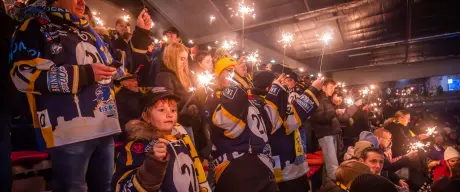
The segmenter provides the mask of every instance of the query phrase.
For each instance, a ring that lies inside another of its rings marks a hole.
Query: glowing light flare
[[[355,103],[353,99],[349,97],[347,98],[345,98],[345,103],[350,106],[354,104]]]
[[[419,142],[414,142],[409,144],[409,151],[407,152],[411,152],[421,150],[425,152],[426,152],[426,148],[430,146],[430,142],[429,142],[425,144],[421,143],[423,142],[417,141]]]
[[[238,12],[234,15],[239,16],[241,16],[243,18],[247,15],[249,15],[254,19],[256,15],[255,14],[254,4],[253,2],[252,6],[249,6],[244,3],[244,0],[243,0],[238,3]]]
[[[162,40],[165,42],[168,42],[168,37],[167,36],[163,36]]]
[[[212,48],[213,47],[209,46],[207,47],[208,51],[212,50]]]
[[[96,25],[100,26],[104,26],[104,23],[100,17],[94,16],[93,17],[96,23]]]
[[[375,89],[375,85],[370,85],[370,89]]]
[[[327,45],[329,44],[330,40],[332,40],[333,33],[331,32],[333,31],[329,31],[327,32],[322,35],[321,34],[320,40],[323,41],[324,44]]]
[[[123,18],[124,21],[128,22],[130,18],[130,16],[128,15],[124,15]]]
[[[194,44],[194,41],[193,40],[189,40],[188,43],[190,44]]]
[[[304,68],[299,68],[300,73],[301,72],[304,72]]]
[[[436,127],[431,127],[427,129],[426,134],[429,136],[433,135],[438,133],[436,129],[438,127],[434,126]]]
[[[289,47],[290,47],[292,42],[293,42],[293,34],[289,33],[287,33],[283,32],[282,35],[282,39],[278,41],[278,42],[282,43],[284,48]]]
[[[158,39],[154,39],[154,43],[157,44],[159,43],[159,40]]]
[[[235,76],[235,72],[233,71],[231,72],[229,72],[227,77],[226,78],[227,81],[228,79],[231,83],[236,84],[238,83],[232,78]]]
[[[189,87],[189,92],[195,92],[196,90],[196,88],[195,87],[191,87],[190,89]]]
[[[251,53],[247,56],[247,60],[248,62],[253,64],[254,65],[258,66],[260,64],[261,60],[259,56],[259,55],[258,51],[256,51]]]
[[[197,74],[197,79],[200,86],[204,88],[204,89],[207,94],[207,90],[213,91],[213,89],[209,86],[214,84],[214,79],[215,79],[213,74],[212,74],[207,71],[204,72],[199,74]]]
[[[230,50],[233,49],[234,46],[237,45],[237,42],[233,41],[229,41],[225,40],[222,44],[222,48],[226,50]]]
[[[213,15],[212,14],[209,18],[210,22],[211,25],[216,19],[217,18]]]
[[[273,63],[277,62],[273,59],[269,62]]]

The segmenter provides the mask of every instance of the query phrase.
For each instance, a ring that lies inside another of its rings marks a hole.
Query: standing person
[[[337,149],[338,134],[342,133],[341,132],[340,126],[333,126],[333,119],[337,117],[338,115],[342,115],[345,111],[344,109],[339,109],[335,110],[333,103],[328,99],[332,95],[336,87],[336,82],[331,79],[326,79],[323,83],[322,90],[318,98],[320,104],[317,110],[313,114],[311,118],[312,127],[315,134],[322,149],[325,163],[326,179],[322,180],[324,184],[328,179],[335,180],[335,173],[338,166]]]
[[[114,191],[165,191],[177,192],[188,191],[192,192],[211,191],[209,186],[201,163],[190,137],[186,132],[183,127],[177,124],[178,110],[177,102],[180,98],[163,87],[155,87],[142,98],[142,106],[145,107],[141,120],[132,120],[126,126],[128,134],[129,142],[122,148],[126,149],[118,155],[116,162],[116,171],[113,178],[113,187]]]
[[[177,43],[170,43],[166,48],[164,52],[164,62],[155,78],[155,84],[158,86],[166,87],[166,89],[172,92],[177,95],[181,98],[181,102],[179,104],[179,109],[183,112],[179,114],[178,122],[185,127],[188,133],[192,138],[192,142],[194,138],[192,127],[191,127],[195,117],[199,114],[198,107],[194,103],[195,101],[186,105],[187,100],[194,95],[189,93],[189,89],[193,86],[189,75],[188,54],[188,49],[184,45]]]
[[[105,44],[90,26],[88,21],[84,18],[85,0],[59,0],[46,2],[39,0],[29,9],[36,11],[34,17],[27,20],[17,29],[13,42],[13,47],[23,46],[28,49],[15,49],[11,52],[13,68],[11,72],[11,77],[17,89],[27,94],[31,112],[38,137],[37,139],[41,148],[48,148],[53,162],[53,175],[56,191],[111,191],[110,185],[113,172],[114,146],[113,135],[119,133],[120,129],[113,91],[109,83],[116,73],[116,69],[108,66],[112,63],[112,58]],[[139,16],[137,24],[141,30],[149,30],[152,22],[149,16],[144,9]]]
[[[258,71],[254,73],[254,89],[251,90],[252,95],[262,97],[267,99],[266,103],[277,106],[282,119],[285,119],[284,123],[281,128],[269,134],[269,140],[272,151],[272,157],[274,164],[275,179],[281,192],[308,191],[310,188],[306,174],[308,170],[308,164],[305,160],[305,152],[306,148],[302,145],[300,132],[299,130],[302,122],[308,118],[310,114],[314,112],[318,105],[316,97],[319,93],[321,86],[321,80],[314,81],[313,85],[299,95],[296,99],[286,102],[289,95],[285,85],[281,85],[284,80],[284,75],[282,75],[272,83],[275,78],[274,74],[269,71]]]
[[[211,126],[211,137],[213,145],[212,152],[213,161],[210,164],[210,168],[214,170],[216,185],[215,191],[220,192],[231,191],[252,192],[257,191],[272,192],[278,190],[273,171],[273,166],[271,158],[271,150],[268,141],[268,134],[277,129],[281,126],[282,120],[277,113],[276,106],[269,104],[261,97],[248,95],[247,90],[233,78],[237,62],[230,57],[224,57],[219,59],[215,66],[216,86],[218,86],[212,96],[206,103],[206,114]]]
[[[115,25],[115,29],[113,30],[109,30],[110,40],[111,38],[111,43],[114,49],[117,49],[124,50],[128,43],[127,43],[131,34],[131,32],[130,23],[121,18],[119,19],[117,19]]]
[[[411,139],[416,136],[415,135],[407,126],[410,121],[411,116],[409,112],[404,110],[400,110],[395,114],[395,118],[394,119],[390,119],[391,122],[387,125],[386,124],[385,129],[389,131],[392,134],[393,138],[392,153],[393,157],[397,157],[406,154],[407,150],[407,146],[411,141]],[[416,137],[420,140],[424,140],[428,138],[429,136],[425,134],[422,134]]]
[[[2,89],[6,90],[1,101],[0,118],[0,180],[2,183],[0,186],[0,191],[10,191],[12,183],[11,150],[12,150],[10,133],[11,131],[11,122],[14,109],[19,105],[15,105],[18,91],[15,89],[13,84],[9,75],[10,67],[8,64],[11,41],[15,28],[19,23],[7,15],[7,10],[3,0],[0,0],[0,23],[2,23],[2,30],[0,30],[0,59],[1,69],[0,67],[1,85]]]
[[[126,130],[123,129],[128,121],[138,118],[141,115],[142,111],[139,101],[143,94],[139,91],[137,76],[128,73],[126,76],[119,80],[121,86],[120,90],[116,93],[115,97],[117,98],[117,108],[119,116],[119,120],[122,130],[122,134],[116,137],[116,141],[120,141],[123,142],[127,140]]]

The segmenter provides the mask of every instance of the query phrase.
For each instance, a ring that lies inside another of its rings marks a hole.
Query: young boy
[[[117,155],[116,165],[112,183],[115,191],[127,192],[144,191],[160,191],[174,192],[191,191],[195,192],[206,191],[211,191],[207,181],[203,168],[193,144],[185,129],[177,123],[177,105],[179,98],[171,92],[167,91],[164,87],[155,87],[143,97],[142,101],[144,108],[141,120],[131,120],[126,126],[129,142],[125,145],[124,150]]]
[[[221,192],[225,191],[234,192],[234,191],[245,192],[263,191],[265,192],[278,191],[273,172],[273,166],[267,132],[270,133],[281,126],[282,121],[277,113],[276,106],[267,104],[263,99],[253,97],[247,93],[244,83],[237,79],[235,73],[239,73],[237,69],[237,62],[230,57],[225,57],[218,60],[215,66],[216,85],[219,87],[206,103],[206,116],[209,118],[211,127],[212,153],[213,161],[210,162],[210,168],[214,170],[216,185],[215,192]]]
[[[308,170],[308,164],[305,160],[305,147],[302,145],[301,136],[299,129],[302,124],[316,109],[318,105],[316,97],[319,92],[319,87],[321,87],[321,80],[313,81],[313,86],[299,92],[295,97],[291,98],[288,89],[289,85],[285,83],[285,78],[291,78],[282,74],[275,80],[273,75],[268,71],[260,71],[255,73],[254,78],[254,88],[261,90],[268,90],[264,93],[259,91],[251,91],[255,97],[265,98],[267,103],[271,103],[277,106],[278,112],[283,119],[283,123],[282,127],[269,134],[269,141],[271,146],[272,158],[274,161],[274,170],[275,176],[280,192],[286,192],[307,191],[310,189],[306,174]]]

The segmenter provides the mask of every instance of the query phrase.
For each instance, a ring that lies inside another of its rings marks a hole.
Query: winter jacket
[[[165,161],[158,161],[154,159],[153,147],[159,136],[149,124],[143,121],[137,120],[133,120],[128,123],[126,127],[128,137],[131,141],[124,146],[124,150],[117,154],[115,169],[112,181],[112,188],[117,192],[125,192],[160,191],[174,192],[191,191],[196,192],[207,191],[211,191],[204,172],[202,165],[192,142],[184,128],[178,124],[173,129],[171,135],[162,136],[170,142],[167,148],[168,155]]]
[[[318,98],[320,104],[318,108],[313,114],[311,117],[311,121],[313,130],[315,134],[315,135],[318,139],[326,136],[335,135],[341,133],[340,122],[339,124],[338,120],[334,120],[337,116],[336,117],[336,112],[333,104],[325,94],[324,92],[321,92]]]
[[[391,133],[393,137],[392,144],[392,153],[393,157],[397,157],[406,154],[408,149],[407,146],[411,141],[411,137],[409,128],[399,123],[394,122],[390,122],[385,128],[386,129]]]
[[[160,72],[156,75],[155,80],[155,85],[164,87],[168,90],[172,91],[175,95],[180,96],[181,100],[179,104],[179,109],[180,111],[190,96],[191,94],[188,93],[182,85],[175,72],[169,69],[164,65],[160,65]],[[179,122],[181,122],[181,118],[179,118]],[[187,125],[182,124],[182,125],[187,126]]]
[[[321,188],[319,191],[322,192],[348,192],[348,191],[344,185],[340,186],[340,184],[338,184],[332,181],[333,180],[328,180]]]
[[[269,141],[272,151],[272,158],[274,161],[274,165],[275,178],[278,183],[281,182],[293,180],[305,175],[309,169],[308,164],[305,160],[305,153],[306,149],[302,143],[301,134],[299,129],[302,124],[316,109],[319,103],[315,96],[320,93],[317,89],[312,87],[300,93],[301,94],[294,98],[289,97],[290,102],[287,102],[288,93],[283,86],[275,83],[272,86],[266,97],[267,101],[271,102],[278,107],[278,111],[284,122],[281,128],[269,135]]]
[[[368,119],[368,112],[363,110],[361,109],[363,108],[359,108],[352,116],[353,121],[353,125],[350,125],[352,126],[348,128],[343,130],[343,136],[346,138],[358,138],[360,133],[363,131],[369,131],[370,129]]]
[[[115,134],[120,132],[117,109],[115,103],[115,95],[110,84],[100,84],[95,81],[92,66],[87,64],[102,63],[102,59],[96,47],[96,38],[91,32],[89,28],[81,29],[77,27],[72,23],[59,17],[46,13],[51,21],[38,18],[27,19],[17,30],[12,44],[11,57],[13,68],[11,72],[11,76],[17,89],[27,94],[30,108],[34,121],[34,127],[42,129],[36,129],[40,148],[50,148]],[[142,45],[139,39],[146,38],[145,32],[141,29],[134,31],[132,46]],[[106,52],[107,59],[112,57]],[[139,50],[143,48],[138,46]]]
[[[433,174],[434,176],[433,181],[435,182],[444,177],[449,178],[451,177],[451,171],[447,164],[448,163],[444,160],[442,160],[440,164],[436,167],[435,166]]]
[[[143,108],[140,104],[140,100],[143,95],[140,91],[136,92],[134,92],[126,88],[122,87],[116,94],[117,102],[117,107],[119,116],[119,120],[121,127],[123,127],[131,120],[137,119],[140,118],[143,110]],[[121,141],[125,141],[127,137],[126,136],[126,131],[122,128],[122,133],[118,138],[117,140]]]

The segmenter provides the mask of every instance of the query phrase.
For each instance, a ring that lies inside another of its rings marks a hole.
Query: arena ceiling
[[[255,19],[247,17],[244,27],[244,52],[259,50],[263,62],[268,63],[273,59],[279,64],[283,59],[283,47],[279,42],[282,32],[288,32],[293,34],[294,40],[291,46],[286,49],[286,64],[293,68],[303,67],[311,72],[318,71],[323,49],[324,53],[322,71],[336,71],[367,67],[406,63],[414,63],[427,60],[447,59],[458,57],[460,53],[460,17],[457,17],[460,1],[454,0],[320,0],[245,0],[245,5],[254,3],[256,15]],[[205,50],[208,46],[217,47],[214,41],[235,40],[241,45],[242,21],[240,17],[231,16],[233,10],[241,0],[144,0],[154,14],[154,21],[157,17],[163,29],[170,25],[179,29],[185,42],[191,39]],[[143,5],[142,0],[108,0],[118,5],[138,7]],[[320,38],[325,33],[332,33],[332,39],[326,47]],[[209,19],[211,15],[217,17],[212,24]]]

